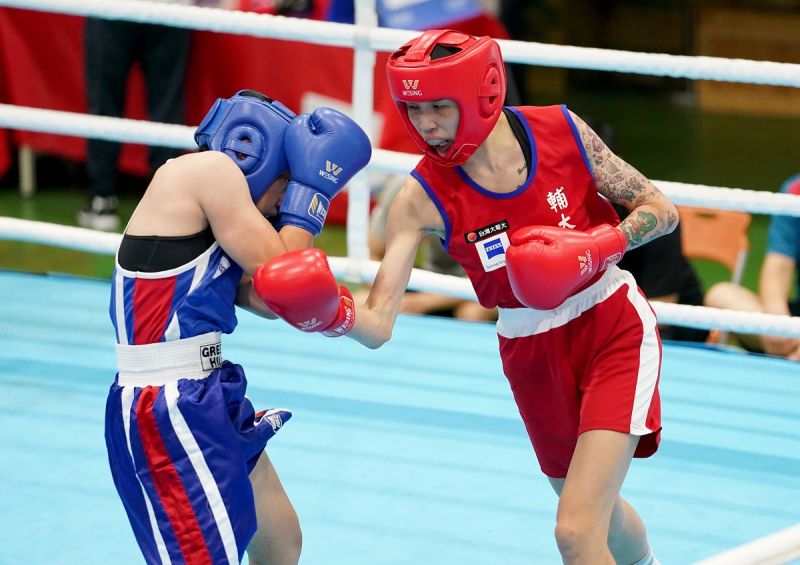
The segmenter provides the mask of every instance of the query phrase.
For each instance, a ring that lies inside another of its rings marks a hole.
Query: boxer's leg
[[[604,430],[593,430],[580,435],[566,479],[549,478],[552,486],[559,495],[556,535],[558,545],[565,563],[586,563],[631,564],[636,562],[649,552],[649,548],[643,523],[632,507],[618,495],[639,438],[637,436]]]
[[[255,500],[258,528],[247,549],[250,565],[295,565],[299,559],[302,543],[302,535],[298,517],[287,495],[273,466],[266,453],[262,453],[250,476]]]

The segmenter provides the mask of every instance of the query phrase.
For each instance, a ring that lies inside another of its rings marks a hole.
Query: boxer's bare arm
[[[438,210],[419,183],[411,176],[392,203],[388,218],[386,234],[386,251],[366,302],[357,309],[355,327],[346,335],[371,348],[377,348],[390,339],[393,327],[413,268],[418,246],[423,236],[430,233],[444,234],[444,223]]]
[[[251,275],[257,267],[275,256],[290,250],[308,247],[313,243],[313,236],[307,231],[291,226],[284,227],[280,235],[253,204],[246,180],[237,166],[229,157],[219,152],[210,151],[180,156],[159,168],[131,220],[127,232],[133,235],[150,235],[171,236],[188,235],[199,232],[210,225],[215,237],[225,251]]]
[[[276,319],[279,317],[268,308],[258,296],[253,286],[253,279],[249,274],[244,274],[241,280],[237,292],[236,305],[241,307],[256,315],[269,319]]]

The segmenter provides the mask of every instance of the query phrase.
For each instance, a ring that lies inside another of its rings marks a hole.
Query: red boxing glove
[[[329,337],[340,337],[352,329],[355,319],[355,309],[351,293],[346,287],[338,285],[329,267],[325,253],[319,249],[309,248],[283,254],[272,259],[258,268],[254,275],[253,282],[255,291],[261,299],[272,311],[290,324],[305,332],[320,332]]]
[[[620,261],[627,247],[627,239],[619,229],[603,224],[584,232],[549,226],[533,226],[521,228],[513,233],[510,239],[511,245],[506,252],[506,267],[512,290],[519,301],[528,307],[538,309],[552,309],[559,305],[598,272]]]

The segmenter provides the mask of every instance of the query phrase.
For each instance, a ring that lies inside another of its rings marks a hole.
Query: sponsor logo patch
[[[328,198],[318,192],[312,199],[308,209],[308,214],[317,222],[321,225],[323,225],[330,205]]]
[[[268,423],[271,427],[274,434],[275,433],[280,430],[284,423],[285,423],[279,410],[272,410],[261,410],[255,414],[254,424],[258,426],[264,421]]]
[[[230,266],[230,262],[225,256],[221,257],[218,265],[211,279],[215,279],[222,275]]]
[[[274,413],[266,416],[266,421],[272,426],[273,432],[277,432],[283,425],[283,421],[279,413]]]
[[[212,343],[200,346],[200,353],[202,368],[207,371],[215,369],[221,366],[223,360],[221,353],[221,342]]]
[[[507,220],[503,219],[486,226],[476,229],[464,234],[465,240],[468,243],[474,243],[493,236],[495,235],[509,230],[509,224]]]
[[[509,248],[510,244],[507,232],[503,231],[498,234],[494,237],[480,240],[474,243],[475,248],[481,260],[482,266],[486,272],[490,272],[505,266],[505,251]]]

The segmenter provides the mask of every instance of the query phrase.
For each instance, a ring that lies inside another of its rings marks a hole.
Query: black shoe
[[[119,228],[120,220],[117,210],[118,204],[118,198],[114,196],[102,197],[104,196],[93,196],[89,202],[78,212],[77,217],[78,223],[83,227],[96,230],[107,231],[115,231]]]

